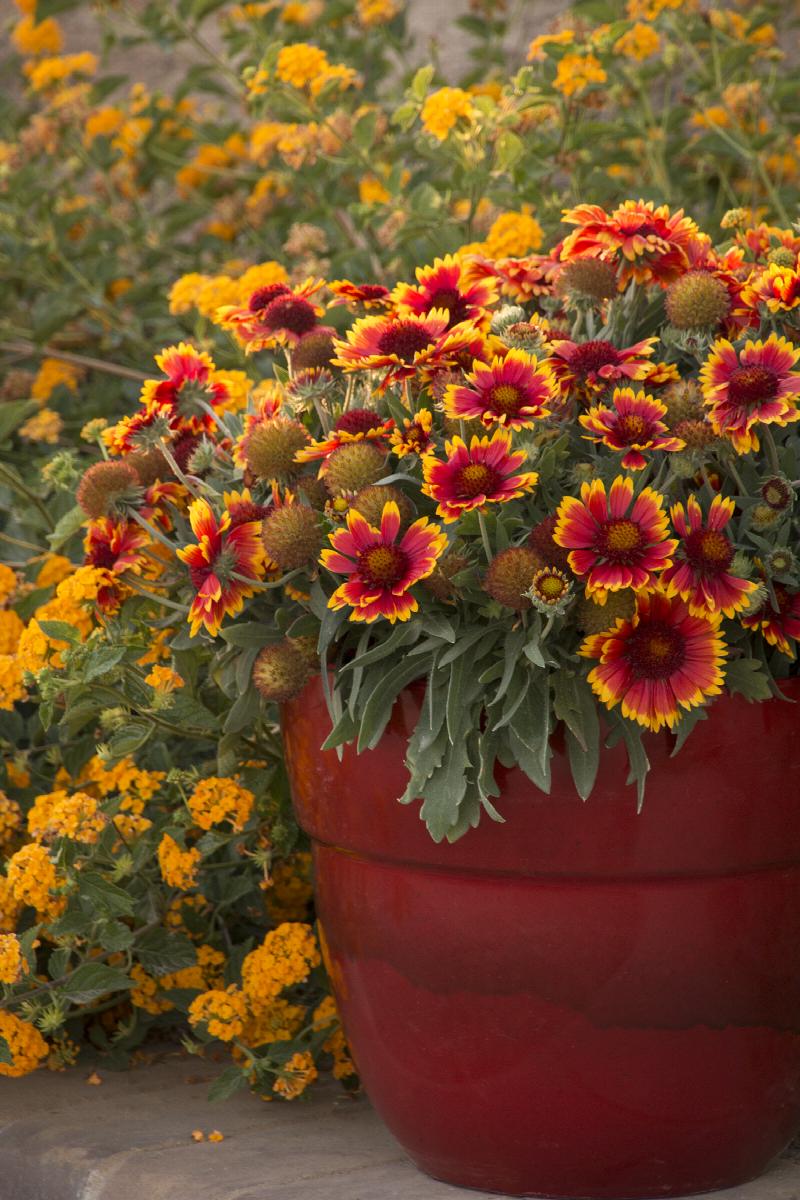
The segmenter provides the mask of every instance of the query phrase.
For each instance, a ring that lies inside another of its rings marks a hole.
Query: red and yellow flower
[[[788,312],[800,305],[800,273],[796,265],[792,267],[772,263],[767,266],[765,270],[754,273],[741,290],[741,301],[747,307],[757,309],[762,303],[770,313]]]
[[[477,354],[483,344],[480,332],[469,322],[449,329],[449,313],[445,310],[435,310],[423,316],[414,315],[365,317],[357,320],[347,334],[347,340],[337,340],[334,344],[337,357],[331,362],[346,371],[369,370],[385,370],[383,386],[412,376],[419,372],[452,365],[465,350]]]
[[[393,419],[383,417],[372,409],[348,409],[336,421],[330,435],[299,450],[295,456],[295,462],[302,463],[322,459],[327,459],[334,450],[347,443],[364,440],[375,441],[382,450],[394,427],[395,423]]]
[[[553,399],[555,391],[555,379],[549,366],[523,350],[511,349],[504,358],[494,357],[489,365],[476,359],[471,372],[466,377],[467,385],[449,385],[444,396],[444,410],[447,417],[454,419],[480,419],[487,428],[497,424],[516,430],[531,427],[536,421],[551,414],[547,404]]]
[[[471,279],[466,275],[463,262],[451,255],[447,255],[444,259],[436,258],[433,265],[415,269],[419,287],[403,283],[397,284],[392,294],[392,300],[399,314],[409,313],[422,316],[434,311],[446,311],[449,315],[448,328],[466,321],[483,326],[488,324],[489,317],[488,308],[497,300],[497,289],[493,278]]]
[[[798,418],[798,399],[800,395],[800,374],[793,369],[800,358],[800,350],[787,340],[773,333],[766,340],[748,341],[738,351],[727,339],[720,339],[712,345],[711,352],[700,373],[703,394],[712,426],[717,434],[729,438],[737,452],[742,454],[759,449],[760,443],[755,427],[759,424],[776,424],[782,427]]]
[[[564,239],[561,254],[562,260],[583,257],[600,257],[620,264],[618,287],[623,291],[630,278],[645,284],[653,282],[665,287],[688,269],[690,248],[701,236],[697,225],[680,210],[673,214],[666,205],[657,206],[652,202],[628,200],[608,214],[598,205],[582,204],[564,212],[563,222],[578,227]]]
[[[790,658],[795,659],[796,651],[792,643],[800,639],[800,591],[788,588],[774,579],[771,584],[775,600],[774,604],[769,596],[765,599],[764,604],[753,613],[740,619],[745,628],[759,631],[766,641]]]
[[[395,429],[392,433],[390,439],[391,450],[399,459],[411,453],[422,456],[430,452],[433,447],[433,440],[431,435],[433,418],[432,411],[425,409],[421,409],[411,418],[404,419],[402,428]]]
[[[693,616],[719,612],[729,617],[748,606],[749,598],[758,587],[755,583],[731,574],[728,570],[734,557],[734,547],[724,530],[734,513],[735,505],[732,499],[716,495],[712,501],[705,524],[700,504],[692,493],[685,504],[677,503],[669,510],[673,525],[680,538],[678,560],[661,575],[661,584],[669,596],[677,595],[686,602]]]
[[[583,657],[599,661],[588,674],[588,681],[597,696],[610,710],[619,704],[624,717],[654,731],[666,726],[673,728],[685,712],[704,703],[722,691],[727,648],[720,634],[721,615],[701,617],[692,615],[683,601],[656,591],[637,595],[636,610],[631,619],[617,618],[614,628],[585,638],[579,652]]]
[[[98,568],[106,573],[106,582],[99,587],[97,594],[97,605],[105,612],[115,612],[125,595],[130,593],[121,582],[118,577],[128,570],[138,575],[147,561],[141,550],[149,541],[147,533],[139,526],[133,522],[106,517],[102,517],[88,522],[84,545],[84,564]]]
[[[277,344],[296,345],[301,338],[315,328],[323,310],[310,302],[310,297],[323,286],[324,281],[309,278],[302,284],[292,288],[281,282],[267,284],[254,290],[245,307],[230,305],[218,307],[214,320],[224,328],[230,329],[241,343],[248,354]]]
[[[382,285],[376,284],[356,284],[348,280],[336,280],[328,283],[328,288],[334,294],[334,299],[330,302],[331,306],[342,304],[355,305],[360,305],[367,309],[372,308],[388,308],[391,304],[391,295],[389,289]]]
[[[206,499],[195,499],[190,508],[188,518],[198,543],[177,549],[177,556],[189,566],[190,579],[196,591],[188,616],[193,637],[203,626],[213,637],[217,634],[225,617],[234,616],[241,610],[245,599],[250,597],[256,592],[246,579],[256,580],[262,572],[265,555],[260,538],[261,520],[249,521],[233,526],[231,515],[226,510],[218,520]]]
[[[519,258],[488,259],[480,255],[468,256],[464,262],[464,279],[469,280],[497,279],[502,295],[526,302],[535,297],[552,294],[554,281],[559,265],[554,258],[538,254],[533,254]]]
[[[418,608],[418,602],[410,593],[411,586],[431,575],[448,539],[440,528],[423,517],[413,523],[398,542],[401,524],[399,508],[393,500],[384,504],[380,528],[372,527],[356,509],[349,509],[346,526],[330,534],[331,549],[322,551],[321,562],[329,571],[349,577],[336,590],[329,601],[329,607],[337,610],[351,605],[350,621],[371,623],[381,616],[393,623],[407,620]]]
[[[552,355],[551,364],[565,394],[573,388],[581,395],[600,392],[613,383],[630,380],[642,380],[652,368],[648,360],[657,342],[657,338],[648,338],[621,350],[606,340],[597,338],[580,344],[567,339],[554,341],[549,349]]]
[[[553,539],[556,544],[569,551],[568,562],[575,575],[585,578],[586,593],[603,605],[609,592],[631,587],[636,590],[654,586],[659,573],[671,565],[672,556],[679,543],[668,537],[668,518],[663,506],[665,498],[650,488],[644,488],[634,500],[634,486],[631,478],[618,475],[613,482],[607,496],[604,481],[597,479],[582,484],[580,499],[566,495],[559,505]]]
[[[669,434],[668,428],[662,419],[668,407],[650,395],[627,387],[613,389],[612,407],[596,406],[579,417],[580,423],[587,431],[587,439],[624,453],[620,464],[628,470],[638,470],[646,467],[647,459],[641,451],[677,451],[685,448],[685,442]]]
[[[230,398],[228,384],[217,378],[214,363],[209,354],[197,350],[188,343],[181,342],[176,346],[169,347],[156,356],[155,360],[160,370],[168,377],[164,380],[146,380],[142,388],[141,399],[144,409],[141,419],[165,417],[171,431],[185,433],[209,433],[215,429],[215,419],[208,410],[225,404]]]
[[[431,455],[423,457],[424,494],[437,502],[437,514],[447,523],[457,520],[463,513],[474,509],[483,510],[487,504],[510,501],[522,495],[537,483],[538,473],[519,471],[526,459],[526,451],[511,451],[511,434],[505,431],[498,431],[490,438],[473,436],[469,448],[459,436],[446,443],[447,460],[443,463]]]

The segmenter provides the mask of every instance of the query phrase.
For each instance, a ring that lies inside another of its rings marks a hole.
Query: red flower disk
[[[711,353],[700,373],[703,394],[713,428],[718,435],[729,438],[738,453],[743,454],[758,450],[760,444],[755,426],[760,423],[782,426],[799,418],[798,401],[800,397],[800,374],[792,370],[800,357],[800,350],[787,340],[773,333],[764,341],[747,340],[743,348],[738,350],[726,339],[717,340],[711,348]]]
[[[688,269],[690,249],[701,235],[695,223],[680,210],[672,215],[667,205],[656,207],[653,202],[628,200],[608,214],[598,205],[582,204],[564,212],[563,221],[578,227],[564,239],[561,256],[563,261],[583,257],[599,257],[620,264],[618,287],[623,291],[631,277],[639,283],[657,283],[664,288]]]
[[[386,370],[382,386],[413,376],[420,370],[440,369],[453,364],[465,350],[475,357],[482,347],[482,337],[474,325],[466,323],[450,328],[448,310],[434,310],[425,315],[387,316],[365,317],[357,320],[348,332],[346,341],[337,340],[334,345],[337,356],[331,362],[347,371],[366,370]]]
[[[666,406],[650,395],[627,388],[614,388],[611,408],[597,405],[579,417],[580,423],[588,432],[587,439],[618,451],[625,451],[621,464],[625,469],[638,470],[646,466],[647,460],[642,451],[679,451],[686,445],[681,439],[671,436],[662,418],[667,412]]]
[[[197,593],[191,605],[188,617],[193,637],[203,625],[212,636],[216,636],[225,616],[234,616],[242,609],[244,600],[254,594],[254,588],[233,575],[238,574],[253,579],[258,577],[264,564],[265,554],[260,538],[261,520],[243,522],[233,527],[230,513],[225,512],[218,521],[207,501],[196,498],[190,507],[189,517],[192,530],[198,540],[196,544],[177,549],[177,555],[189,568],[190,578]]]
[[[658,574],[670,565],[678,542],[667,538],[668,519],[663,507],[664,497],[649,488],[644,488],[634,501],[633,480],[619,475],[613,482],[607,497],[604,482],[599,479],[582,483],[580,500],[566,495],[559,505],[553,539],[556,544],[568,550],[569,565],[576,575],[585,577],[586,595],[593,594],[600,604],[605,603],[608,592],[626,588],[637,590],[654,586]]]
[[[419,284],[416,288],[409,284],[399,283],[392,292],[392,299],[398,312],[425,315],[435,310],[446,310],[449,315],[448,328],[468,320],[486,327],[490,318],[488,308],[497,300],[497,290],[494,280],[490,278],[468,280],[462,262],[448,254],[444,259],[436,258],[432,266],[417,268],[416,275]]]
[[[482,510],[488,503],[511,501],[536,485],[538,474],[534,472],[519,472],[526,459],[526,451],[511,451],[511,434],[504,431],[498,431],[490,438],[473,437],[469,447],[458,436],[446,444],[447,461],[441,462],[429,454],[423,458],[423,493],[437,502],[437,513],[447,524],[456,520],[465,512],[473,509]]]
[[[140,551],[149,540],[146,532],[137,523],[106,517],[102,517],[88,522],[84,546],[85,555],[84,563],[103,570],[106,574],[107,583],[101,586],[97,595],[98,606],[105,612],[114,612],[126,594],[130,594],[116,577],[128,570],[139,575],[146,560]]]
[[[408,593],[413,585],[431,574],[447,543],[447,538],[437,526],[424,517],[414,522],[398,542],[401,522],[399,508],[393,500],[383,505],[380,529],[371,526],[357,510],[351,509],[347,515],[347,526],[330,533],[331,548],[322,551],[321,562],[329,571],[348,576],[347,581],[339,586],[328,602],[332,610],[352,606],[351,621],[371,623],[381,616],[393,623],[407,620],[418,608],[418,601]]]
[[[597,339],[581,343],[576,343],[566,339],[553,342],[550,348],[552,356],[551,364],[565,394],[575,387],[580,396],[602,391],[611,384],[621,380],[639,380],[645,378],[652,367],[648,360],[657,342],[657,338],[649,338],[624,349],[619,349],[607,340]]]
[[[800,640],[800,592],[791,590],[773,579],[772,588],[775,598],[774,606],[769,595],[763,605],[752,614],[741,618],[742,625],[747,628],[759,631],[768,643],[776,647],[789,658],[795,659],[795,649],[790,642]]]
[[[487,428],[497,424],[515,430],[530,427],[538,420],[549,415],[550,411],[546,406],[554,397],[555,381],[550,367],[545,363],[540,364],[535,357],[520,349],[511,349],[505,358],[494,357],[490,365],[477,360],[473,364],[472,372],[465,377],[471,386],[449,385],[444,396],[444,410],[447,417],[454,419],[480,419]]]
[[[622,716],[656,732],[663,726],[674,727],[685,711],[698,706],[722,691],[727,648],[719,632],[721,616],[701,617],[691,615],[683,602],[658,591],[637,595],[635,614],[629,619],[618,618],[614,628],[585,638],[579,652],[584,657],[599,661],[588,675],[588,681],[599,698],[610,710],[620,703]]]
[[[207,353],[198,351],[189,344],[181,342],[176,346],[169,347],[156,356],[155,362],[168,379],[162,381],[145,380],[140,398],[145,409],[139,420],[139,428],[161,417],[166,418],[172,433],[191,434],[210,433],[216,429],[214,418],[206,410],[207,406],[213,409],[228,400],[230,393],[227,384],[216,379],[214,362]]]
[[[675,530],[680,535],[679,560],[661,574],[661,583],[669,597],[679,595],[687,604],[692,615],[723,614],[729,618],[747,606],[749,597],[758,588],[755,583],[730,574],[728,570],[734,555],[734,547],[723,530],[732,517],[735,507],[733,499],[714,496],[705,525],[701,508],[694,495],[690,495],[685,508],[680,502],[672,506],[670,513]]]

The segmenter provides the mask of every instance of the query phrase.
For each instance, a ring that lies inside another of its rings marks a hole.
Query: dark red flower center
[[[470,309],[463,296],[454,288],[442,288],[433,292],[427,301],[428,311],[435,309],[446,309],[450,315],[448,328],[468,318]]]
[[[650,432],[649,422],[642,416],[638,414],[628,414],[619,418],[616,427],[620,439],[630,444],[636,443],[640,444],[649,438]]]
[[[263,323],[270,330],[286,330],[299,337],[313,329],[317,322],[317,317],[313,306],[306,300],[301,297],[280,295],[269,303],[263,315]]]
[[[379,353],[394,356],[406,363],[412,363],[416,354],[426,349],[433,344],[433,340],[424,327],[414,322],[402,320],[389,325],[379,337],[377,345]]]
[[[247,523],[262,520],[268,510],[267,506],[257,504],[252,501],[234,501],[227,510],[230,518],[230,528],[232,529]]]
[[[108,542],[95,542],[86,557],[86,562],[91,565],[100,568],[112,569],[116,563],[117,559],[117,555]]]
[[[636,561],[644,540],[640,526],[635,522],[626,518],[608,520],[602,528],[596,548],[602,555],[613,562],[628,565]]]
[[[620,353],[610,342],[603,340],[594,340],[575,345],[569,353],[568,361],[571,368],[578,376],[585,377],[596,372],[605,366],[618,364],[620,360]]]
[[[498,473],[486,463],[474,462],[466,465],[459,470],[456,477],[456,493],[459,497],[471,499],[480,495],[491,495],[494,491],[499,478]]]
[[[769,507],[777,511],[781,511],[789,506],[792,498],[791,490],[785,481],[775,476],[765,481],[761,489],[762,498]]]
[[[388,588],[395,586],[406,574],[408,567],[408,556],[400,546],[377,543],[360,553],[358,560],[358,572],[363,582],[369,586]]]
[[[356,291],[360,294],[360,298],[366,301],[373,301],[385,298],[389,293],[387,288],[382,285],[370,284],[357,285]]]
[[[336,421],[334,426],[335,430],[351,434],[364,433],[377,428],[383,424],[383,418],[375,411],[361,408],[355,408],[342,413]]]
[[[731,401],[735,404],[746,408],[760,404],[775,397],[778,391],[779,379],[777,372],[762,365],[740,366],[733,371],[729,379],[728,388]]]
[[[508,416],[518,414],[523,398],[519,389],[515,385],[507,383],[493,385],[488,394],[489,407],[496,413]]]
[[[668,678],[682,666],[686,655],[685,642],[682,636],[674,627],[659,621],[649,621],[639,625],[629,636],[626,641],[626,658],[635,676],[641,678],[660,680]]]
[[[699,529],[689,534],[684,543],[686,556],[689,562],[695,569],[712,574],[724,573],[729,567],[733,557],[733,548],[727,537],[719,530],[705,530]]]
[[[251,294],[248,304],[249,310],[254,313],[260,312],[279,296],[290,294],[291,289],[286,284],[278,283],[274,283],[257,289]]]

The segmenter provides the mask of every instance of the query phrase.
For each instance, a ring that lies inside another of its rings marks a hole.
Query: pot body
[[[319,751],[330,725],[318,677],[284,711],[284,742],[297,816],[314,843],[318,909],[343,1022],[364,1084],[377,1110],[419,1168],[451,1184],[517,1195],[610,1198],[676,1196],[733,1186],[760,1174],[800,1128],[800,753],[796,748],[800,711],[796,704],[722,697],[673,760],[671,734],[650,735],[647,747],[652,766],[642,813],[638,814],[622,747],[604,752],[595,791],[585,804],[574,791],[565,757],[555,754],[552,794],[544,797],[520,771],[499,769],[501,825],[486,818],[455,845],[433,843],[414,809],[396,804],[407,777],[402,761],[421,698],[413,689],[401,695],[381,745],[361,755]],[[786,693],[800,701],[800,680],[792,680]]]

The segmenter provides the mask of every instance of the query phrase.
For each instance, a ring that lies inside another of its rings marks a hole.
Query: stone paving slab
[[[364,1098],[349,1099],[336,1085],[318,1087],[307,1102],[265,1104],[245,1092],[219,1104],[209,1104],[205,1095],[218,1067],[176,1051],[151,1064],[118,1074],[99,1068],[100,1086],[87,1083],[91,1069],[84,1067],[58,1074],[43,1071],[20,1080],[0,1080],[0,1200],[460,1200],[496,1200],[491,1194],[454,1188],[426,1178],[413,1167]],[[715,1194],[721,1200],[800,1200],[800,1153],[782,1158],[759,1182]],[[222,1131],[225,1141],[194,1143],[191,1136],[194,1129]]]

